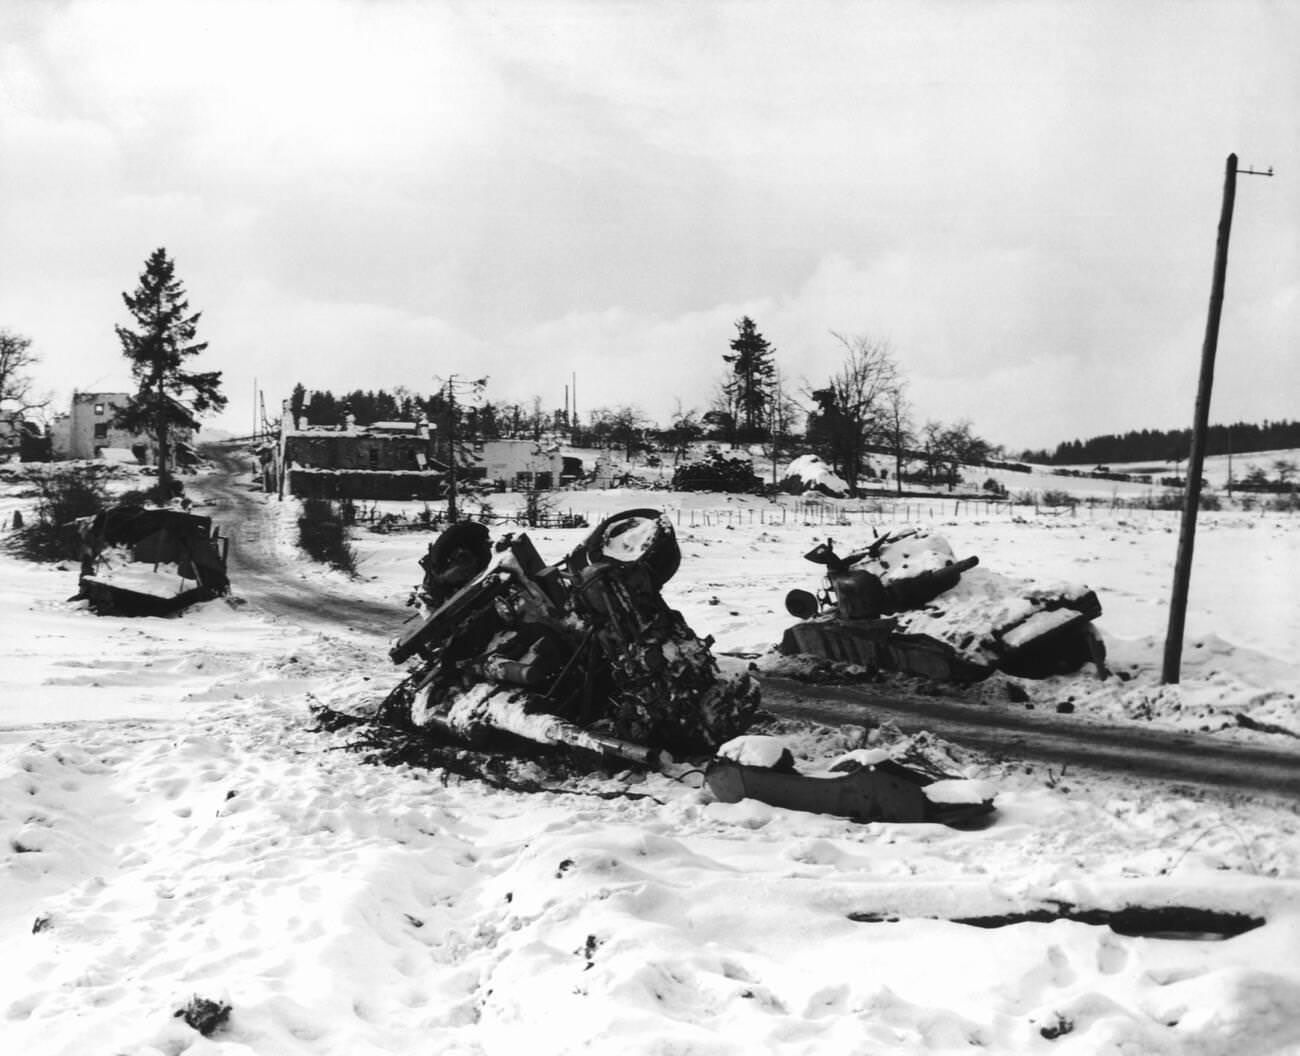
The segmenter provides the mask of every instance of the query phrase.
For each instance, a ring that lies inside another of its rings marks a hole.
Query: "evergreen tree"
[[[198,430],[198,415],[225,407],[227,399],[221,392],[221,371],[197,372],[186,369],[186,361],[206,349],[208,343],[195,341],[200,313],[190,314],[183,283],[175,277],[174,263],[160,247],[149,257],[136,289],[132,294],[123,293],[123,299],[138,328],[134,330],[118,325],[115,329],[138,386],[127,407],[118,413],[117,422],[122,428],[152,434],[158,445],[159,492],[165,497],[171,494],[172,432],[178,429]]]
[[[770,344],[757,330],[754,322],[747,316],[735,324],[739,333],[730,343],[732,354],[723,356],[724,361],[731,365],[733,375],[728,384],[737,415],[742,440],[752,441],[764,435],[768,418],[767,410],[772,397],[771,391],[774,371],[773,350]]]
[[[290,414],[292,421],[297,422],[302,418],[306,401],[306,391],[304,386],[300,382],[295,384],[290,397]]]
[[[344,404],[329,390],[313,390],[307,410],[307,418],[312,426],[339,426],[343,424]]]

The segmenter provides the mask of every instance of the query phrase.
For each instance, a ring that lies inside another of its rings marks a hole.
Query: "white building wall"
[[[563,459],[559,452],[542,451],[536,442],[524,440],[489,440],[475,446],[475,454],[489,481],[504,481],[508,486],[514,483],[519,474],[551,474],[551,486],[558,486],[563,466]]]
[[[74,459],[88,459],[96,457],[100,449],[109,447],[129,449],[143,439],[112,424],[117,411],[128,406],[129,393],[74,393],[67,429],[67,446],[66,457]]]

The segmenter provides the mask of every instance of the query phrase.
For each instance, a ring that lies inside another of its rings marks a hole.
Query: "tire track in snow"
[[[833,724],[891,721],[909,733],[923,729],[1000,757],[1011,756],[1053,764],[1087,767],[1137,777],[1300,798],[1300,757],[1298,753],[1167,730],[1148,730],[1137,724],[1122,726],[1067,721],[1057,717],[965,704],[937,697],[892,693],[888,696],[864,687],[810,684],[774,676],[762,677],[764,707],[778,715],[813,719]]]

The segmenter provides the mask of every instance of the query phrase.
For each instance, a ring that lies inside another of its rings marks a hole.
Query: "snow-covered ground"
[[[987,482],[994,481],[1010,498],[1027,505],[1051,492],[1068,493],[1081,503],[1099,505],[1148,503],[1166,493],[1175,496],[1177,490],[1164,487],[1161,480],[1186,476],[1186,459],[1177,462],[1149,460],[1143,462],[1057,466],[1018,463],[1023,471],[963,465],[958,493],[984,495]],[[1208,456],[1204,461],[1202,480],[1221,502],[1229,501],[1228,478],[1239,483],[1256,467],[1275,480],[1277,461],[1300,466],[1300,450],[1286,449],[1245,454]],[[830,491],[837,494],[843,484],[817,456],[802,456],[789,462],[779,461],[774,474],[771,460],[764,455],[762,445],[732,449],[702,442],[690,446],[686,461],[703,458],[710,449],[725,456],[750,459],[759,478],[777,485],[789,474],[800,471],[811,472],[811,484],[825,473]],[[651,466],[639,455],[630,462],[612,455],[602,456],[602,472],[617,479],[628,473],[652,485],[666,486],[673,478],[674,458],[665,455],[658,466]],[[895,462],[890,456],[873,454],[866,460],[874,475],[858,482],[865,489],[886,495],[895,489]],[[596,464],[589,449],[565,449],[565,454],[579,457],[588,473]],[[1256,493],[1249,505],[1267,504],[1275,495]],[[1129,480],[1112,480],[1097,471],[1130,476]],[[906,472],[919,470],[920,462],[908,463]],[[925,486],[909,484],[907,490],[927,490]],[[1244,493],[1235,490],[1232,494],[1239,501]]]
[[[366,765],[344,748],[351,734],[311,732],[312,702],[350,709],[378,699],[397,680],[384,646],[399,630],[299,623],[236,597],[199,606],[177,619],[99,619],[73,603],[76,568],[36,567],[0,554],[0,826],[0,1052],[173,1054],[376,1053],[1300,1053],[1300,816],[1296,802],[1049,769],[950,747],[954,769],[998,788],[996,820],[983,830],[848,822],[761,805],[713,803],[691,775],[616,775],[563,783],[537,772],[550,791],[521,795],[414,769]],[[1101,683],[1088,673],[1022,685],[1042,704],[1073,698],[1076,720],[1132,721],[1300,749],[1300,739],[1241,730],[1236,714],[1299,731],[1300,521],[1286,514],[1207,514],[1198,537],[1183,684],[1162,688],[1158,678],[1178,515],[1080,508],[1074,515],[932,502],[876,507],[830,501],[820,506],[635,491],[568,495],[561,503],[591,515],[660,504],[677,522],[684,563],[664,593],[729,664],[769,663],[790,587],[816,588],[821,570],[800,556],[828,535],[847,548],[903,520],[942,530],[957,553],[1008,575],[1086,583],[1098,592],[1116,679]],[[1223,942],[1129,936],[1070,921],[978,929],[949,919],[1039,908],[1056,900],[1092,907],[1187,904],[1264,916],[1264,926]],[[266,514],[281,530],[261,533],[293,578],[400,604],[415,581],[427,534],[357,532],[358,581],[305,562],[289,542],[295,503],[266,500]],[[788,727],[798,757],[823,759],[858,743],[862,730]],[[230,1005],[227,1022],[206,1039],[174,1014],[196,997]],[[558,559],[585,534],[577,529],[529,532],[544,557]],[[1011,707],[999,681],[969,692],[990,707]],[[0,522],[28,500],[0,496]],[[899,918],[892,923],[855,923],[854,913]],[[245,546],[252,525],[225,526]]]

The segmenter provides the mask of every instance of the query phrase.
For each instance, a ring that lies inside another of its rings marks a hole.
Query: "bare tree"
[[[735,389],[729,379],[725,378],[718,382],[711,398],[710,406],[701,419],[702,423],[721,433],[723,439],[734,447],[737,442],[740,407]]]
[[[541,395],[535,395],[531,401],[532,408],[530,418],[530,426],[531,438],[535,442],[540,442],[547,424],[546,416],[543,412],[543,403]]]
[[[624,448],[626,458],[630,461],[635,451],[644,446],[645,431],[650,423],[642,409],[636,405],[622,405],[615,408],[599,408],[591,412],[591,433],[596,440],[606,446],[618,445]]]
[[[959,467],[963,464],[969,465],[980,463],[987,459],[990,448],[989,443],[975,434],[969,420],[963,419],[951,425],[932,420],[927,422],[922,431],[928,475],[932,481],[939,477],[942,469],[950,491],[959,480]]]
[[[920,434],[927,481],[932,484],[939,478],[941,470],[945,464],[944,453],[944,426],[942,422],[932,419],[925,422]]]
[[[911,406],[906,396],[906,382],[901,380],[886,394],[885,409],[885,424],[888,444],[892,450],[895,461],[895,481],[896,491],[901,494],[903,486],[903,468],[911,459],[910,449],[916,442]]]
[[[6,328],[0,328],[0,411],[22,418],[29,412],[45,408],[49,402],[48,396],[38,396],[33,393],[30,373],[39,359],[31,350],[32,339]]]
[[[680,397],[675,397],[675,405],[668,429],[664,431],[663,438],[672,448],[674,465],[679,464],[689,451],[689,445],[703,435],[705,427],[694,408],[685,409]]]
[[[810,416],[809,438],[822,449],[827,460],[852,489],[856,488],[863,458],[869,446],[888,443],[891,402],[904,383],[891,348],[887,342],[864,336],[847,336],[831,331],[844,350],[845,356],[840,368],[823,387],[811,391],[809,395],[819,409]]]

